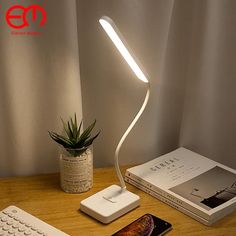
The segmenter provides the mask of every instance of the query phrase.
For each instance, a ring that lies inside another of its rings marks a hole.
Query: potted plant
[[[60,157],[60,176],[61,188],[66,192],[72,193],[76,193],[88,191],[92,187],[93,183],[93,151],[92,146],[93,142],[98,136],[100,132],[98,132],[95,136],[91,136],[91,133],[96,124],[96,120],[90,125],[82,132],[82,120],[78,126],[76,115],[76,112],[73,119],[71,118],[66,122],[62,119],[63,128],[65,132],[65,135],[61,135],[54,132],[49,132],[50,137],[62,147]]]

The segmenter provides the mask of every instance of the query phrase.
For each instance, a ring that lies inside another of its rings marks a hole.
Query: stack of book
[[[185,148],[181,147],[172,152],[140,165],[127,169],[125,175],[125,180],[129,183],[186,214],[206,225],[210,225],[232,212],[234,212],[236,208],[236,170],[202,156]]]

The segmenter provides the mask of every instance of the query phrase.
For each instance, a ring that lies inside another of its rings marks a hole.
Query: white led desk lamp
[[[147,85],[147,92],[143,104],[141,108],[119,142],[115,152],[114,162],[117,175],[119,179],[121,186],[113,185],[91,196],[84,200],[80,204],[80,210],[102,222],[106,224],[109,223],[119,217],[139,206],[140,202],[140,197],[128,191],[125,184],[124,180],[119,167],[118,157],[120,149],[125,139],[143,112],[147,104],[149,98],[150,90],[150,86],[149,82],[144,74],[133,58],[130,53],[131,52],[130,48],[128,51],[128,46],[118,29],[110,18],[104,15],[99,21],[103,28],[117,48],[137,77]]]

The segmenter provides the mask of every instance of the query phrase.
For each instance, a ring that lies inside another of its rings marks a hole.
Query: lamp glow
[[[127,190],[124,180],[119,167],[119,163],[118,158],[120,149],[123,143],[127,136],[134,126],[143,112],[148,102],[150,93],[150,86],[149,82],[147,78],[135,61],[133,56],[130,55],[131,49],[127,50],[128,46],[118,29],[112,20],[108,16],[103,16],[99,21],[105,31],[123,57],[135,74],[137,78],[144,82],[147,86],[147,90],[145,98],[143,104],[133,120],[126,131],[123,135],[119,142],[115,151],[114,162],[116,172],[120,182],[121,186],[113,185],[91,196],[84,200],[80,204],[80,210],[91,216],[104,223],[109,223],[114,220],[137,207],[140,205],[140,197],[134,194]]]
[[[139,79],[146,83],[148,83],[148,81],[146,77],[131,55],[127,48],[128,46],[124,44],[126,44],[124,40],[125,39],[121,40],[122,36],[118,29],[114,23],[111,19],[105,16],[99,20],[99,21],[105,31],[115,45],[118,50],[126,61],[137,77]]]

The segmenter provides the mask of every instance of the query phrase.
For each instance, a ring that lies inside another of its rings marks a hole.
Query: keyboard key
[[[21,224],[25,224],[25,221],[20,219],[19,221]]]
[[[16,236],[22,236],[22,234],[18,232],[17,232],[13,235]]]
[[[20,224],[17,222],[16,222],[11,226],[15,229],[16,229],[20,227]]]
[[[13,229],[11,229],[7,232],[11,235],[14,234],[16,231]]]
[[[5,217],[5,216],[1,218],[2,223],[3,222],[7,222],[8,218],[9,217]]]
[[[14,220],[19,221],[20,220],[18,216],[14,216]]]
[[[19,232],[23,232],[27,230],[26,229],[24,226],[20,226],[18,229]]]
[[[28,229],[29,228],[33,227],[32,224],[28,223],[25,223],[25,225]]]
[[[15,217],[14,216],[14,214],[12,213],[8,213],[8,216],[11,218]]]
[[[36,227],[32,227],[30,228],[34,231],[37,231],[37,228]]]
[[[7,225],[13,225],[15,221],[13,220],[8,220],[7,223]]]
[[[43,235],[43,231],[41,230],[37,230],[37,233],[41,235]]]
[[[32,231],[30,230],[26,230],[24,233],[24,235],[32,235]]]
[[[4,225],[2,229],[4,230],[2,231],[7,231],[11,228],[7,225]]]
[[[9,206],[11,207],[8,207],[2,211],[0,211],[0,236],[69,236],[70,235],[66,234],[50,225],[46,224],[41,220],[18,208],[14,206]],[[50,235],[49,234],[50,231]]]

